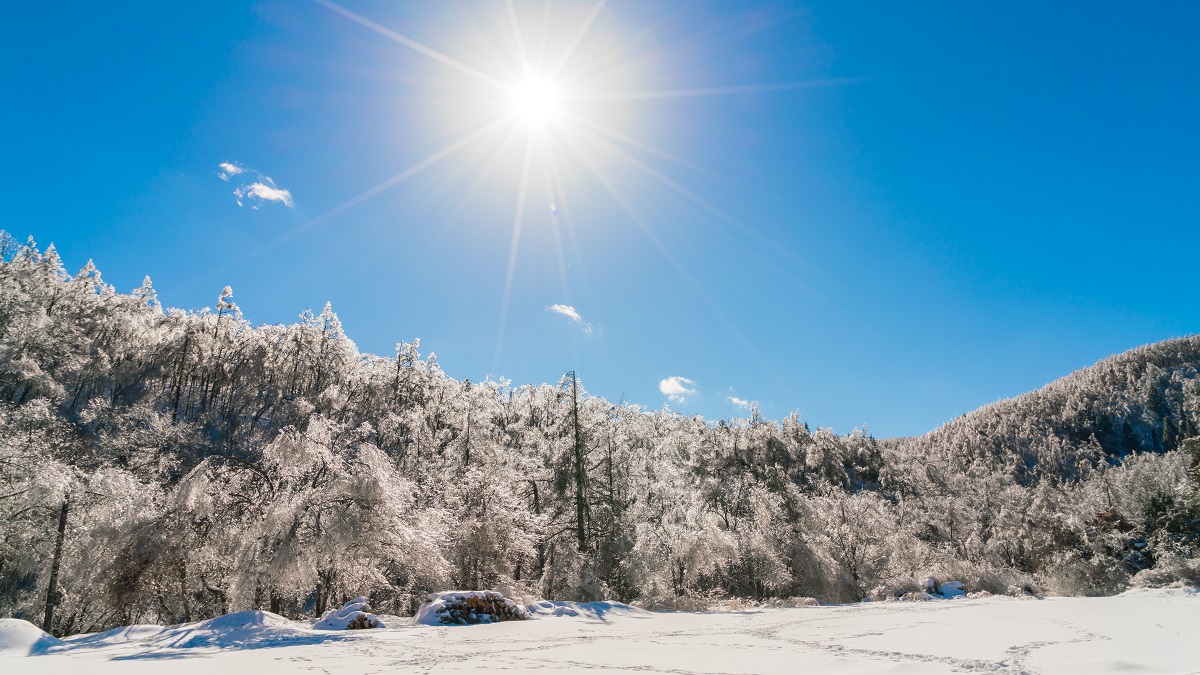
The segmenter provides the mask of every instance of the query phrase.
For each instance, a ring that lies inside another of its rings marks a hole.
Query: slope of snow
[[[18,645],[0,652],[0,672],[104,673],[186,673],[252,672],[258,675],[292,672],[577,672],[596,669],[616,672],[777,673],[1187,673],[1200,671],[1200,594],[1177,589],[1135,591],[1111,598],[1048,598],[1043,600],[996,597],[937,602],[898,602],[709,613],[650,613],[614,603],[537,603],[529,609],[536,616],[575,616],[564,619],[507,622],[466,627],[429,626],[402,619],[388,619],[388,628],[332,633],[313,629],[311,622],[292,622],[264,612],[244,612],[209,621],[164,628],[141,626],[46,643],[24,656],[43,635],[27,622],[0,621],[0,644]]]
[[[28,621],[19,619],[5,618],[0,620],[0,658],[16,656],[24,656],[34,652],[39,652],[62,643]]]
[[[580,603],[576,602],[543,600],[531,603],[527,606],[532,618],[567,617],[606,620],[613,617],[624,616],[646,615],[650,613],[645,610],[622,603],[608,601]]]

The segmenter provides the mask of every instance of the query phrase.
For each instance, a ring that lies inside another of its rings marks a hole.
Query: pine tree
[[[232,298],[233,292],[230,286],[225,286],[220,294],[217,305],[217,312],[218,320],[223,316],[228,315],[238,320],[242,319],[242,314],[240,309]],[[149,276],[145,280],[149,282]]]
[[[156,311],[161,311],[161,305],[157,297],[157,293],[152,284],[151,278],[147,275],[140,286],[132,291],[132,296],[138,300],[141,305],[148,307]]]

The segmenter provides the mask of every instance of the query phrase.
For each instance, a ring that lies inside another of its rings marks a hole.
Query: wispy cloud
[[[256,182],[239,187],[234,193],[238,200],[239,206],[243,205],[243,198],[247,201],[255,201],[259,203],[267,201],[279,201],[289,207],[293,206],[292,194],[287,190],[269,186],[263,183]],[[257,204],[253,204],[251,208],[257,208]]]
[[[218,165],[221,170],[218,174],[218,177],[222,180],[228,182],[231,176],[234,176],[243,173],[246,169],[235,163],[223,162]]]
[[[672,376],[659,381],[659,386],[660,392],[668,398],[668,400],[679,403],[684,403],[687,397],[694,395],[696,393],[695,382],[689,378],[678,376]]]
[[[288,190],[278,187],[270,177],[254,169],[246,167],[236,162],[223,162],[218,165],[219,170],[216,176],[223,181],[229,182],[231,177],[246,174],[250,174],[256,177],[256,181],[240,184],[233,192],[239,206],[245,206],[248,202],[253,210],[258,210],[260,205],[266,202],[275,201],[279,202],[290,208],[294,203],[292,195]]]
[[[727,399],[733,405],[740,408],[747,409],[750,407],[751,403],[749,400],[744,399],[734,396],[728,396]]]
[[[576,324],[580,324],[583,331],[590,336],[593,332],[593,325],[590,323],[585,323],[576,308],[570,305],[560,304],[555,304],[548,307],[547,310],[559,314],[568,318]]]

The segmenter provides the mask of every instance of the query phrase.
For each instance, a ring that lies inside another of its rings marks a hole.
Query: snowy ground
[[[916,673],[935,672],[1010,673],[1200,673],[1200,594],[1180,590],[1131,592],[1113,598],[983,599],[905,603],[866,603],[857,605],[722,613],[648,613],[612,605],[598,605],[583,616],[546,616],[530,621],[463,627],[417,626],[409,620],[385,617],[387,629],[345,632],[323,631],[266,614],[248,612],[178,627],[139,626],[55,642],[24,622],[0,619],[0,672],[99,673],[249,673],[256,675],[297,672],[369,674],[391,672],[579,672],[591,670],[650,673]]]

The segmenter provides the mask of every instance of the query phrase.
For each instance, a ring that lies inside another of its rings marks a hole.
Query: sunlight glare
[[[540,126],[555,119],[561,108],[561,98],[558,90],[551,81],[542,78],[532,77],[510,90],[510,104],[512,113],[518,118],[533,126]]]

